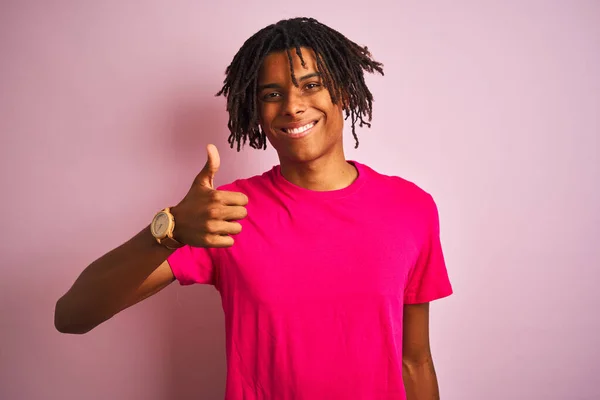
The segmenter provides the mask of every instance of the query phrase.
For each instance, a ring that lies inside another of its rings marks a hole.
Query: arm
[[[55,326],[58,331],[65,333],[86,333],[119,312],[156,293],[168,285],[175,279],[167,259],[174,251],[159,245],[152,235],[148,226],[130,240],[96,260],[84,270],[67,293],[58,300],[55,310]],[[235,221],[245,218],[247,214],[245,206],[249,201],[245,194],[215,190],[212,182],[220,164],[220,159],[216,146],[207,145],[208,159],[202,171],[198,174],[185,198],[177,206],[170,208],[177,222],[177,237],[180,242],[195,247],[230,247],[234,242],[230,235],[240,234],[241,225]]]
[[[408,304],[404,306],[403,329],[403,379],[407,396],[407,400],[439,400],[439,390],[431,353],[429,339],[429,303],[424,303],[420,304]]]
[[[175,279],[166,259],[173,252],[155,242],[148,227],[127,242],[101,257],[88,266],[81,274],[70,289],[57,301],[55,311],[55,328],[62,333],[74,333],[79,334],[86,333],[124,309],[160,291]]]

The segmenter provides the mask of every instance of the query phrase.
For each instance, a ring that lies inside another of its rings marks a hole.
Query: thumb
[[[219,153],[215,145],[209,144],[207,147],[207,152],[208,158],[206,164],[198,175],[196,179],[196,183],[209,188],[214,189],[214,178],[220,166],[220,158]]]

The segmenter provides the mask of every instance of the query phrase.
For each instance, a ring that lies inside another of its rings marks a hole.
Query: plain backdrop
[[[225,375],[223,315],[217,291],[211,287],[181,288],[177,283],[83,336],[61,335],[53,327],[54,304],[89,263],[144,228],[157,210],[180,201],[206,160],[205,144],[217,144],[223,161],[216,184],[258,174],[279,163],[272,147],[265,151],[228,149],[224,99],[213,96],[221,87],[225,69],[244,40],[263,27],[286,17],[311,15],[365,46],[385,65],[385,77],[367,77],[375,99],[372,129],[359,129],[360,145],[356,151],[349,129],[345,131],[346,156],[384,173],[412,180],[433,195],[439,206],[444,253],[456,294],[432,304],[431,329],[433,351],[443,400],[599,400],[600,321],[598,307],[600,240],[600,2],[591,0],[320,1],[288,2],[280,1],[92,0],[0,0],[0,203],[1,215],[0,344],[0,398],[8,400],[67,399],[222,399]]]

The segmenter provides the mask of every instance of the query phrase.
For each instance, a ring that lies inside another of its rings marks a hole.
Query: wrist
[[[151,233],[157,242],[170,250],[174,250],[185,245],[174,238],[175,223],[175,219],[169,207],[168,207],[156,213],[150,225]]]
[[[172,234],[173,239],[180,243],[185,244],[180,238],[181,238],[179,234],[181,231],[181,225],[177,224],[178,218],[177,216],[180,215],[178,206],[175,206],[170,208],[170,213],[172,214],[174,221],[174,225],[173,229]]]

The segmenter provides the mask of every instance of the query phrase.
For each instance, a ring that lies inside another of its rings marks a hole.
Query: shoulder
[[[436,205],[430,193],[414,182],[397,175],[390,175],[383,173],[377,171],[371,167],[364,164],[358,164],[362,171],[367,175],[370,189],[379,195],[385,196],[390,200],[400,200],[414,204],[418,204],[427,208]]]
[[[369,182],[369,186],[370,192],[377,196],[378,200],[398,210],[397,215],[402,215],[406,218],[405,222],[411,221],[418,226],[429,227],[429,229],[438,229],[439,223],[439,217],[437,204],[432,195],[427,191],[414,182],[402,177],[394,175],[387,175],[376,171],[370,167],[363,165],[364,172],[370,177]]]

